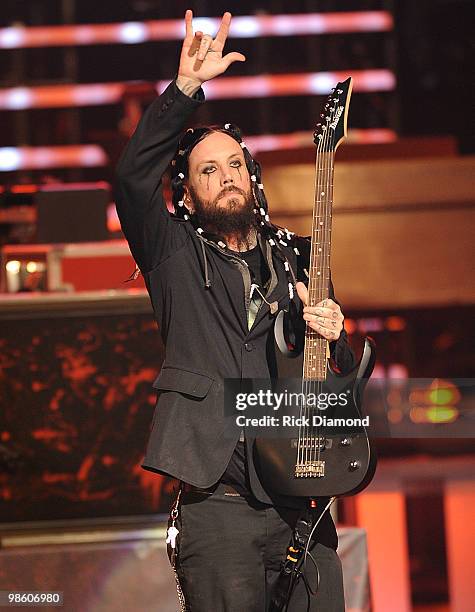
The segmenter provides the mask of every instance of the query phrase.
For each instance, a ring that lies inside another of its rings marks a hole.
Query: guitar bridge
[[[320,460],[318,461],[307,461],[296,464],[295,469],[295,477],[324,477],[325,473],[325,460]]]

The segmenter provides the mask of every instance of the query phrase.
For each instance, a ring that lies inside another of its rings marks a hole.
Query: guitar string
[[[326,124],[325,135],[323,139],[323,154],[322,175],[323,179],[318,196],[320,209],[318,243],[322,249],[318,264],[320,274],[318,286],[318,303],[323,299],[323,285],[322,272],[324,272],[325,260],[325,249],[326,235],[325,231],[326,225],[326,213],[325,200],[327,195],[328,177],[328,169],[327,165],[328,151],[329,122],[326,118]],[[325,375],[326,349],[325,339],[318,335],[318,344],[320,360],[317,384],[317,412],[318,417],[318,401],[322,388],[322,379]],[[321,448],[320,444],[321,430],[320,425],[318,422],[315,435],[312,430],[313,445],[315,449],[313,454],[313,458],[317,471],[321,455]]]
[[[324,215],[325,219],[325,223],[323,231],[324,239],[322,251],[322,255],[321,277],[321,291],[325,290],[325,299],[328,299],[329,285],[329,281],[326,277],[330,267],[330,263],[331,221],[331,210],[333,194],[332,178],[333,174],[333,160],[334,140],[335,130],[330,126],[335,116],[335,111],[337,103],[332,99],[334,106],[330,104],[329,117],[327,121],[325,160],[327,173],[325,191],[325,210]],[[317,434],[317,465],[321,459],[322,445],[320,439],[321,436],[323,441],[323,432],[325,430],[318,425]],[[325,349],[325,356],[323,361],[324,369],[324,373],[323,380],[326,378],[327,362],[326,350],[328,345],[326,338],[323,342]],[[320,388],[324,387],[322,382]]]
[[[306,424],[307,415],[308,410],[307,401],[309,386],[309,362],[312,363],[312,344],[306,345],[307,350],[304,353],[304,362],[302,386],[302,413],[303,419],[301,422],[301,427],[303,431],[302,447],[302,460],[299,465],[302,467],[306,466],[308,462],[309,450],[308,428]],[[313,234],[311,240],[308,290],[310,295],[312,291],[312,281],[313,277],[312,270],[313,253],[314,245]],[[312,331],[307,322],[305,331],[306,341],[312,341]],[[318,171],[316,171],[315,184],[315,194],[318,193],[320,176]],[[312,213],[312,234],[315,225],[315,204]],[[318,140],[316,164],[318,169],[318,150],[320,146],[321,139]]]
[[[315,252],[320,244],[320,222],[323,216],[323,210],[321,194],[325,180],[324,170],[325,154],[325,146],[326,130],[324,130],[325,137],[319,139],[317,170],[317,186],[316,193],[317,201],[314,209],[312,245],[311,270],[312,271],[309,288],[312,295],[319,291],[316,272],[318,257],[318,250]],[[308,381],[306,385],[306,398],[312,388],[318,398],[320,371],[321,363],[316,364],[317,356],[321,356],[321,349],[316,331],[309,328],[311,337],[310,362],[308,369]],[[307,458],[309,455],[311,466],[315,458],[316,448],[318,441],[313,434],[314,428],[313,419],[309,422],[305,443],[307,450]],[[309,410],[308,418],[313,417],[315,409]],[[315,368],[317,378],[312,377],[313,368]]]
[[[325,157],[325,148],[326,130],[322,130],[324,133],[324,137],[320,138],[317,150],[317,187],[315,193],[317,200],[313,215],[312,224],[313,231],[310,267],[311,273],[309,285],[309,293],[313,295],[318,291],[318,286],[316,272],[315,266],[319,252],[314,250],[321,244],[319,226],[323,211],[321,193],[324,185]],[[307,366],[307,375],[305,379],[305,402],[311,389],[316,390],[318,398],[319,389],[318,378],[320,372],[317,372],[317,380],[312,379],[312,367],[317,368],[316,362],[317,356],[321,356],[321,349],[317,332],[309,327],[309,332],[311,343],[308,357],[310,362]],[[316,450],[315,445],[319,446],[313,435],[314,426],[312,421],[306,429],[306,435],[304,439],[304,446],[306,450],[306,463],[307,465],[309,456],[311,464],[315,458]],[[306,412],[305,416],[308,418],[313,415],[314,411],[314,410]],[[314,305],[313,302],[308,305]],[[320,362],[317,367],[320,368]]]
[[[327,161],[328,133],[328,121],[326,121],[326,127],[322,141],[322,153],[320,188],[318,192],[318,207],[319,213],[318,220],[318,240],[317,244],[322,248],[321,254],[324,253],[322,246],[322,236],[324,236],[325,210],[325,201],[321,193],[326,193],[327,174],[326,161]],[[319,370],[317,373],[318,378],[314,386],[316,387],[317,409],[314,413],[318,414],[318,399],[320,395],[322,387],[322,381],[321,381],[325,359],[324,351],[325,347],[322,337],[315,331],[316,339],[315,343],[319,360]],[[312,458],[317,470],[320,457],[320,427],[318,424],[315,433],[312,421],[312,447],[313,449]],[[323,259],[323,255],[317,256],[315,262],[317,269],[320,273],[320,277],[314,273],[315,282],[318,288],[317,303],[321,301],[322,297],[322,284],[321,271]]]
[[[297,460],[297,465],[301,468],[307,464],[309,451],[308,446],[308,432],[305,419],[307,418],[307,399],[309,383],[308,380],[309,360],[312,364],[313,331],[306,322],[305,333],[305,344],[303,370],[303,376],[301,390],[301,408],[299,414],[300,418],[299,433],[299,444]],[[311,239],[308,292],[309,290],[309,296],[312,290],[312,281],[313,277],[312,270],[312,265],[314,254],[314,236],[312,235]],[[319,153],[322,139],[320,138],[317,145],[316,162],[315,189],[315,195],[318,193],[320,177],[319,168]],[[313,205],[312,218],[312,233],[314,233],[315,222],[315,210],[318,206],[318,201]],[[310,347],[307,341],[311,342]]]

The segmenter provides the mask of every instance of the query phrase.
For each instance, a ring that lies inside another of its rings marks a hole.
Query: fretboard
[[[312,239],[309,265],[308,302],[309,306],[314,306],[323,300],[328,298],[330,271],[330,257],[333,190],[334,160],[335,152],[317,151],[316,163],[315,192],[311,238]],[[307,325],[306,329],[303,368],[303,378],[309,380],[324,380],[326,375],[327,345],[327,340]]]

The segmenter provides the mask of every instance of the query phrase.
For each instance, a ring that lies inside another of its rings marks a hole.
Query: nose
[[[227,168],[223,170],[222,175],[222,186],[226,186],[234,184],[234,180],[229,169]]]

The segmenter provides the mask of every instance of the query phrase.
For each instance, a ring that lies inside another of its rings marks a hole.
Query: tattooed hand
[[[330,342],[338,339],[343,329],[344,316],[339,305],[329,298],[320,302],[314,306],[308,306],[308,291],[304,283],[298,282],[296,286],[298,294],[304,305],[303,318],[307,323],[310,328],[314,330]]]

